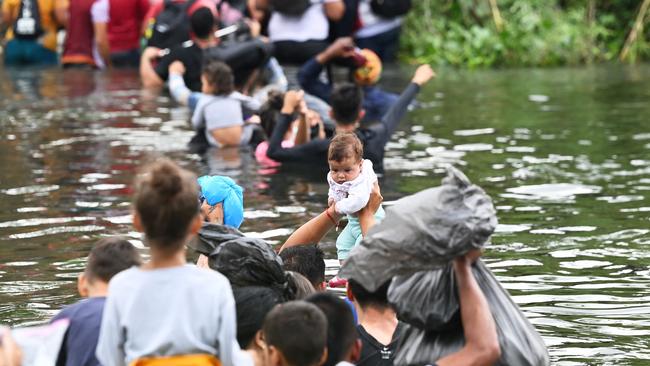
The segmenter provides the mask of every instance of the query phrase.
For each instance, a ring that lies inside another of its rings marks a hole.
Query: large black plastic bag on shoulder
[[[372,292],[394,276],[409,275],[421,271],[426,271],[446,265],[454,258],[464,254],[473,249],[482,248],[485,244],[497,225],[496,212],[488,195],[479,187],[470,183],[466,176],[455,168],[450,167],[441,187],[431,188],[401,199],[387,209],[385,218],[382,223],[372,228],[360,245],[354,248],[350,256],[343,266],[339,275],[344,278],[353,278],[367,289]]]
[[[392,278],[388,296],[400,319],[408,324],[402,331],[394,365],[416,365],[431,364],[442,357],[460,350],[464,344],[457,289],[451,260],[473,249],[485,246],[497,223],[496,216],[491,200],[481,188],[471,184],[463,174],[450,167],[441,187],[429,189],[398,201],[388,209],[385,220],[371,230],[360,246],[354,249],[342,268],[340,276],[354,279],[370,291]],[[487,267],[479,260],[473,268],[474,275],[486,298],[496,323],[502,355],[496,365],[525,366],[540,366],[549,364],[548,354],[543,340]]]
[[[288,286],[287,279],[282,267],[282,260],[268,243],[261,239],[249,238],[236,229],[225,225],[209,224],[204,224],[197,237],[189,246],[201,254],[208,256],[210,268],[216,270],[228,278],[232,286],[238,287],[253,286],[271,287],[288,296]]]

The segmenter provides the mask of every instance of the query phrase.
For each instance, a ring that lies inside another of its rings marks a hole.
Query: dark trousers
[[[384,33],[379,34],[375,36],[366,38],[356,38],[356,43],[359,48],[367,48],[375,52],[383,62],[395,62],[399,48],[399,42],[401,30],[401,26],[394,29]]]

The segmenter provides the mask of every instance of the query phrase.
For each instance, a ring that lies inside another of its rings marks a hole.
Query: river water
[[[650,87],[650,66],[625,67],[604,66],[585,69],[513,70],[464,72],[446,71],[420,94],[421,107],[408,115],[388,147],[382,191],[387,201],[439,184],[445,163],[455,164],[491,195],[498,210],[500,224],[484,259],[544,337],[555,365],[650,365],[650,163]],[[141,90],[135,72],[92,73],[79,70],[0,70],[0,319],[4,324],[21,325],[44,322],[64,305],[78,300],[75,282],[91,244],[104,235],[129,235],[137,245],[139,236],[130,225],[129,202],[130,184],[139,164],[158,153],[170,157],[199,174],[229,174],[245,187],[246,219],[242,231],[278,244],[301,224],[324,209],[328,187],[321,172],[282,169],[278,174],[261,168],[247,152],[213,150],[203,157],[189,154],[185,146],[191,136],[186,111],[175,106],[167,96]],[[410,70],[397,70],[386,77],[388,88],[403,85]],[[330,259],[335,258],[332,232],[324,245]]]

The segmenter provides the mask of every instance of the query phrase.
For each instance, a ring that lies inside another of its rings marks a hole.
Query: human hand
[[[418,67],[412,79],[412,82],[420,86],[422,86],[427,83],[433,78],[437,76],[435,72],[429,64],[425,64]]]
[[[317,59],[319,63],[323,64],[333,59],[341,57],[348,57],[354,55],[355,43],[351,37],[342,37],[333,42],[320,56],[322,56]]]
[[[290,90],[285,93],[284,100],[283,109],[282,107],[281,113],[286,114],[292,114],[299,108],[304,96],[304,91],[300,90],[301,91]]]
[[[464,267],[468,267],[475,263],[478,259],[483,253],[483,249],[473,249],[468,252],[464,255],[454,259],[454,267],[457,269]]]
[[[372,190],[370,196],[368,203],[364,208],[359,211],[360,216],[367,213],[373,216],[377,211],[381,205],[383,201],[383,196],[381,195],[380,188],[377,182],[375,182]]]
[[[142,55],[143,58],[149,60],[153,60],[159,57],[159,56],[161,49],[156,47],[146,47],[143,52]]]
[[[169,73],[172,74],[184,75],[186,71],[186,69],[184,65],[181,61],[175,61],[170,64],[170,65],[168,69]]]
[[[198,260],[197,258],[196,266],[200,268],[202,268],[209,269],[209,258],[206,256],[202,254],[200,254]]]
[[[330,207],[335,203],[334,199],[332,198],[328,198],[328,202],[327,206]]]
[[[262,26],[261,25],[259,21],[252,19],[245,19],[245,22],[248,26],[250,30],[250,33],[252,37],[258,37],[261,33]]]

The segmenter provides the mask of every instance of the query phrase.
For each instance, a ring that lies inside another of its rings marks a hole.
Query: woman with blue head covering
[[[206,221],[230,226],[238,229],[243,221],[243,189],[230,178],[222,176],[203,176],[197,179],[201,189],[201,211]]]
[[[200,200],[201,202],[201,212],[206,222],[210,223],[230,226],[238,229],[243,221],[243,189],[230,178],[222,176],[203,176],[197,179],[201,190]],[[208,258],[201,254],[197,262],[197,266],[208,268]]]

